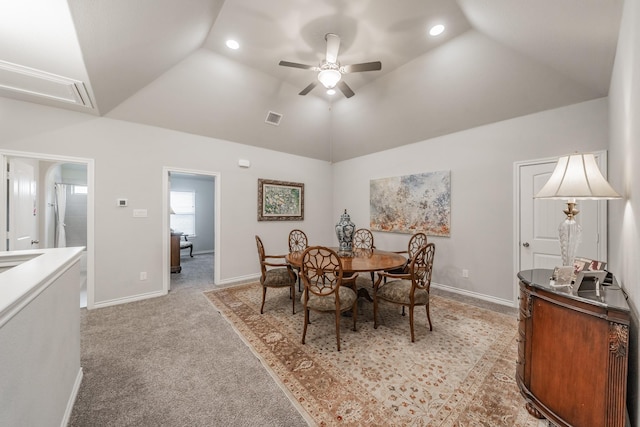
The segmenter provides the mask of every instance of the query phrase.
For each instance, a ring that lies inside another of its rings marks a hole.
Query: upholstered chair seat
[[[334,293],[328,296],[320,296],[313,293],[309,293],[309,298],[307,302],[307,307],[310,309],[323,312],[328,311],[332,311],[336,309],[336,301]],[[339,310],[343,311],[347,309],[351,309],[357,298],[356,294],[350,287],[340,287],[338,291],[340,305]],[[306,289],[303,290],[301,299],[303,302],[306,297]]]
[[[388,281],[385,286],[379,288],[378,292],[378,296],[386,301],[408,306],[411,302],[410,299],[411,289],[413,285],[411,280],[401,280]],[[415,289],[414,298],[414,305],[427,305],[429,301],[429,292],[425,289]]]
[[[263,285],[269,287],[291,287],[290,279],[291,281],[291,272],[289,268],[281,267],[280,268],[276,268],[266,271],[265,277]],[[295,271],[293,274],[295,275]]]
[[[297,279],[296,274],[290,265],[285,261],[285,255],[266,255],[263,243],[259,236],[255,236],[257,246],[258,254],[261,270],[260,282],[262,286],[262,301],[260,311],[261,315],[264,311],[267,288],[282,288],[286,287],[290,288],[290,297],[292,301],[292,313],[295,314],[295,284]]]

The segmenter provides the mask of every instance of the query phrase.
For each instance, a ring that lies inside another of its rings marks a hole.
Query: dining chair
[[[357,230],[356,230],[353,236],[353,249],[366,249],[371,250],[375,249],[373,233],[368,229],[362,228]],[[374,272],[371,272],[372,285],[374,281]]]
[[[407,254],[407,260],[404,266],[399,268],[387,271],[388,273],[395,274],[409,274],[409,264],[411,260],[417,251],[423,246],[427,244],[427,234],[420,232],[413,234],[408,243],[408,247],[406,251],[398,251],[394,253]],[[405,316],[405,308],[403,305],[402,310],[402,315]]]
[[[305,313],[302,340],[302,344],[305,344],[306,333],[309,322],[309,314],[310,310],[321,313],[334,313],[335,319],[337,350],[340,351],[340,323],[341,313],[351,310],[353,322],[353,330],[356,331],[357,306],[357,294],[355,288],[355,281],[357,275],[351,276],[347,281],[343,276],[343,266],[338,254],[330,248],[319,246],[314,246],[306,249],[302,255],[301,273],[304,286],[302,298]]]
[[[356,230],[353,236],[353,248],[368,249],[375,249],[373,233],[367,229],[362,228],[357,230]]]
[[[378,328],[378,310],[380,301],[385,301],[409,308],[409,319],[411,335],[411,342],[415,342],[414,325],[414,306],[425,306],[430,331],[432,331],[432,325],[430,317],[429,300],[430,287],[435,251],[435,246],[432,242],[419,248],[409,263],[409,273],[393,274],[386,272],[381,272],[374,286],[374,329]],[[385,282],[381,278],[393,279]]]
[[[292,229],[289,234],[289,252],[301,252],[305,250],[308,246],[308,240],[306,234],[302,230],[296,229]]]
[[[308,246],[308,239],[305,233],[301,230],[297,229],[294,229],[290,231],[288,239],[289,252],[303,252]],[[301,291],[301,279],[298,274],[298,290]],[[294,266],[293,265],[293,269],[299,272],[299,268]]]
[[[397,274],[407,274],[409,271],[409,264],[411,260],[419,249],[427,244],[427,234],[420,232],[413,234],[408,243],[407,251],[398,251],[394,253],[407,254],[407,261],[404,266],[400,267],[400,268],[387,271],[388,273]]]
[[[263,243],[259,236],[255,236],[261,269],[261,275],[260,282],[262,286],[262,300],[260,312],[262,315],[264,308],[267,288],[277,288],[290,287],[290,297],[292,300],[292,311],[295,315],[295,293],[296,275],[290,265],[284,261],[285,255],[266,255]]]

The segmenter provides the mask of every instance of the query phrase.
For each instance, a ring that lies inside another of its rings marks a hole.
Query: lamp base
[[[568,215],[566,219],[561,223],[558,229],[559,231],[559,238],[561,250],[561,254],[563,266],[573,266],[577,248],[581,240],[581,226],[575,220],[572,215]]]

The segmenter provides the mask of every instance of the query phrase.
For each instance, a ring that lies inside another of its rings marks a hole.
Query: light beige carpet
[[[416,343],[410,343],[408,316],[401,316],[399,307],[381,304],[381,323],[377,330],[373,328],[372,303],[359,301],[357,332],[351,330],[351,318],[341,318],[341,352],[336,351],[334,316],[312,313],[305,346],[301,344],[303,313],[300,301],[296,305],[296,314],[292,315],[287,289],[268,289],[264,315],[259,314],[261,292],[258,283],[204,293],[261,359],[311,424],[323,425],[430,426],[537,426],[539,421],[529,415],[515,383],[516,340],[517,326],[515,318],[441,297],[432,296],[431,305],[432,332],[428,330],[425,309],[416,310]]]

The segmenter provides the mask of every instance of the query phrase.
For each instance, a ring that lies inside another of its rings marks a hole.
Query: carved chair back
[[[289,234],[289,252],[301,252],[305,250],[308,246],[308,240],[306,235],[303,231],[298,229],[293,229]]]
[[[372,233],[370,230],[361,228],[355,231],[353,238],[353,248],[366,249],[375,249],[374,242],[374,238]]]

